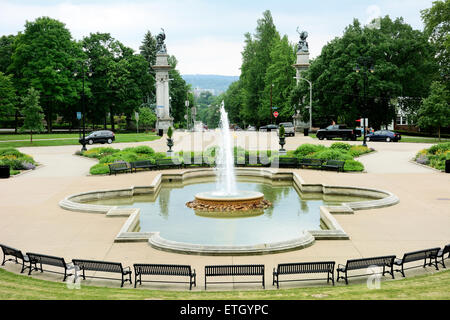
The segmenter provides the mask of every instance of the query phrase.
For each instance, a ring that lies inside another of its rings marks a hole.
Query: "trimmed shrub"
[[[364,171],[364,166],[361,162],[354,160],[346,160],[344,166],[344,171],[354,171],[359,172]]]
[[[295,155],[300,158],[303,158],[320,151],[323,150],[327,149],[326,147],[321,145],[307,144],[303,144],[297,148],[294,152]]]
[[[349,151],[352,147],[353,146],[347,143],[340,142],[336,142],[332,144],[330,148],[334,149],[338,149],[344,151]]]
[[[109,174],[109,169],[108,165],[103,163],[100,163],[95,165],[90,168],[90,174],[93,175]]]
[[[332,160],[353,160],[353,157],[349,154],[337,149],[326,149],[315,153],[311,155],[311,158],[319,159]]]

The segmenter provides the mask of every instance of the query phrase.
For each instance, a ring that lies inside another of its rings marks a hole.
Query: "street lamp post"
[[[86,137],[85,122],[86,111],[85,104],[85,83],[86,73],[90,78],[92,75],[92,71],[87,69],[86,63],[82,61],[78,61],[82,76],[82,100],[81,98],[82,104],[82,118],[83,134],[82,147],[81,151],[87,151],[85,138]],[[74,77],[77,77],[80,72],[76,71],[74,73]]]
[[[310,102],[309,106],[310,116],[310,133],[312,130],[312,82],[306,79],[299,76],[293,77],[298,80],[302,80],[306,81],[309,85],[310,89]]]
[[[363,120],[362,118],[363,124],[363,146],[367,146],[366,139],[366,123],[367,107],[367,97],[366,93],[368,82],[368,72],[373,73],[374,73],[373,59],[370,57],[359,57],[358,62],[356,65],[355,69],[354,69],[356,73],[358,73],[362,72],[363,76],[363,97],[364,101]]]
[[[271,115],[271,124],[273,124],[273,112],[272,97],[272,90],[274,86],[274,85],[272,82],[270,89],[270,99],[271,113],[270,111]]]

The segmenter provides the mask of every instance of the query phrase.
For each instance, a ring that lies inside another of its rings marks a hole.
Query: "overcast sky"
[[[292,43],[298,42],[297,26],[310,34],[308,40],[312,58],[319,55],[323,46],[335,37],[342,35],[344,28],[356,18],[365,24],[374,17],[388,15],[393,18],[402,16],[406,22],[416,29],[424,29],[420,16],[420,10],[431,7],[433,0],[314,0],[133,0],[52,0],[0,0],[0,35],[14,34],[24,30],[25,21],[32,21],[41,16],[47,16],[64,22],[76,40],[95,32],[107,32],[121,42],[137,51],[148,29],[156,36],[161,27],[165,29],[168,53],[175,55],[179,62],[178,69],[183,74],[206,74],[239,75],[245,32],[254,33],[257,21],[265,10],[270,10],[277,28],[281,35],[287,35]]]

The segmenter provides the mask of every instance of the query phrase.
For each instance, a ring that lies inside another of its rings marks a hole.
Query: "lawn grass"
[[[79,137],[78,133],[72,133],[68,134],[37,134],[33,135],[33,143],[30,143],[30,138],[29,134],[5,135],[0,135],[0,148],[15,148],[26,147],[49,146],[79,145]],[[146,141],[151,141],[161,138],[154,133],[124,133],[122,134],[116,134],[116,138],[115,143],[141,142]],[[17,140],[23,140],[21,141],[15,141]]]
[[[381,289],[368,289],[366,284],[352,284],[348,285],[338,284],[334,287],[325,285],[321,287],[308,287],[276,290],[232,291],[203,291],[199,292],[179,291],[167,291],[125,288],[111,288],[88,286],[81,284],[81,289],[68,289],[65,283],[59,282],[46,281],[14,273],[0,269],[0,299],[13,300],[133,300],[153,299],[172,300],[300,300],[378,300],[395,299],[450,300],[450,270],[441,271],[430,275],[423,275],[392,281],[381,281]]]

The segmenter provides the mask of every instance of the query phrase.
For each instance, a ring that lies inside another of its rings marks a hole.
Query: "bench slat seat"
[[[130,267],[123,268],[121,263],[115,262],[99,261],[89,260],[73,259],[72,261],[76,267],[77,265],[83,273],[82,276],[85,281],[86,277],[104,279],[115,279],[111,278],[88,276],[85,275],[85,271],[93,271],[115,273],[121,273],[121,287],[123,287],[123,284],[128,281],[132,283],[131,277],[131,273]],[[125,278],[126,275],[129,278]]]
[[[297,168],[299,167],[299,163],[298,158],[294,157],[279,157],[278,160],[278,167],[281,168]]]
[[[341,279],[345,280],[346,284],[348,284],[348,271],[353,270],[362,269],[366,269],[370,267],[375,266],[383,267],[382,276],[386,273],[390,274],[394,280],[394,276],[393,267],[394,263],[395,255],[388,255],[390,256],[370,257],[372,258],[353,259],[347,260],[346,265],[339,264],[337,271],[338,272],[337,281]],[[386,267],[390,268],[390,272],[386,270]],[[344,273],[344,276],[340,276],[340,273]]]
[[[318,167],[318,168],[322,167],[324,160],[320,159],[304,158],[303,159],[299,159],[298,164],[299,166],[304,168],[307,167]]]
[[[157,159],[156,162],[157,170],[168,169],[177,168],[181,168],[183,164],[174,162],[174,160],[170,158],[166,158],[164,159]]]
[[[27,268],[31,269],[32,268],[32,264],[29,259],[29,257],[25,254],[24,256],[23,254],[20,250],[1,244],[0,245],[1,249],[2,247],[3,255],[3,259],[2,266],[8,261],[12,261],[16,263],[16,264],[20,264],[21,263],[17,260],[20,259],[21,261],[22,266],[21,273],[23,273]],[[15,258],[6,259],[6,256],[12,256]],[[30,264],[27,267],[26,263]]]
[[[207,287],[207,277],[224,276],[261,276],[263,281],[244,281],[218,282],[209,282],[210,284],[229,283],[262,283],[263,288],[265,288],[265,280],[264,276],[265,274],[264,265],[260,264],[253,265],[215,265],[205,266],[205,291]]]
[[[324,278],[318,279],[319,278],[280,280],[279,277],[281,275],[306,274],[323,273],[327,273],[327,284],[331,280],[334,287],[334,271],[335,261],[325,261],[323,262],[313,262],[293,263],[279,264],[276,270],[274,267],[273,276],[273,285],[277,284],[277,288],[279,288],[279,282],[298,281],[325,280]]]
[[[323,169],[335,170],[339,172],[344,171],[344,169],[345,161],[335,160],[328,160],[320,167]]]
[[[404,278],[405,276],[404,270],[415,268],[420,266],[415,266],[407,268],[404,268],[404,264],[407,263],[423,260],[423,268],[427,266],[435,265],[436,270],[439,270],[438,265],[437,258],[440,248],[436,247],[437,248],[433,248],[421,250],[405,253],[401,259],[396,259],[394,262],[395,265],[402,268],[394,270],[401,273]],[[429,263],[427,263],[427,259],[430,259]],[[434,262],[431,261],[434,260]]]
[[[196,286],[196,274],[194,269],[192,272],[191,266],[187,265],[181,265],[159,264],[134,264],[135,276],[135,289],[138,282],[142,285],[142,282],[154,282],[177,283],[188,283],[191,291],[192,285]],[[150,275],[173,276],[182,276],[189,277],[189,282],[171,281],[161,281],[151,280],[142,281],[142,275]]]
[[[149,169],[151,170],[156,168],[156,165],[154,164],[149,160],[142,160],[138,161],[135,161],[130,163],[131,171],[137,172],[137,169]]]
[[[40,265],[39,269],[42,273],[44,270],[42,265],[49,265],[64,268],[64,273],[60,273],[61,274],[65,274],[64,275],[63,281],[67,280],[66,279],[70,274],[67,273],[68,267],[64,259],[64,258],[46,255],[42,254],[34,253],[26,253],[29,258],[31,263],[35,264],[35,266]],[[45,270],[46,271],[55,273],[59,273],[54,271],[49,270]],[[32,269],[30,268],[28,275],[31,275]]]
[[[131,172],[132,169],[131,168],[129,163],[125,162],[121,161],[123,162],[116,162],[109,164],[108,164],[110,172],[110,176],[113,172],[115,175],[119,172]]]

